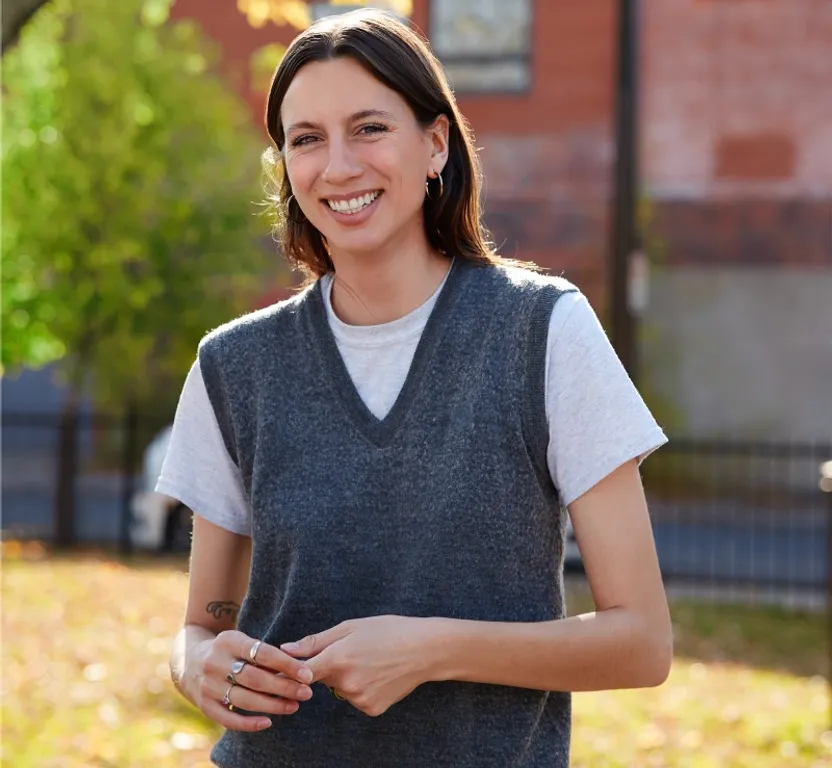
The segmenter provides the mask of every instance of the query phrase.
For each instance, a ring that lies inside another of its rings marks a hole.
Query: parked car
[[[132,518],[130,535],[133,545],[138,548],[167,552],[186,552],[190,550],[190,541],[192,526],[192,511],[176,499],[155,491],[155,487],[160,474],[170,439],[172,426],[169,425],[153,438],[144,453],[141,486],[131,501]]]

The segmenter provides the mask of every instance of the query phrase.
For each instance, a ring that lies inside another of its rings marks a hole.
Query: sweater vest
[[[276,646],[357,618],[389,614],[496,622],[541,622],[564,617],[562,565],[565,515],[546,465],[548,433],[544,392],[547,332],[554,303],[569,288],[567,282],[511,267],[477,265],[456,258],[425,327],[398,399],[383,420],[369,412],[354,386],[329,326],[319,281],[295,297],[222,326],[203,338],[198,353],[202,374],[228,453],[239,467],[252,512],[252,557],[249,587],[238,617],[238,630]],[[257,733],[226,731],[213,749],[211,759],[222,768],[328,768],[335,766],[410,768],[507,766],[568,768],[571,699],[568,693],[456,681],[426,682],[379,717],[370,717],[315,683],[313,698],[291,716],[272,716],[273,727]]]

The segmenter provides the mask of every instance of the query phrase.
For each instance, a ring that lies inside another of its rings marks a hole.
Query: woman
[[[298,296],[225,325],[205,337],[182,393],[159,489],[195,510],[187,617],[171,658],[172,676],[181,693],[226,730],[211,755],[218,766],[568,766],[571,691],[658,685],[666,679],[671,661],[671,628],[637,464],[666,440],[616,358],[587,300],[565,280],[545,277],[495,256],[480,224],[478,165],[472,138],[434,56],[408,26],[370,10],[322,20],[292,43],[272,80],[265,121],[276,150],[264,159],[277,184],[278,232],[286,256],[311,278]],[[565,507],[571,515],[598,612],[564,619],[562,567]]]

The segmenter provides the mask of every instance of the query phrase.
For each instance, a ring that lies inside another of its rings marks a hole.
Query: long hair
[[[437,251],[482,264],[517,263],[498,256],[482,222],[481,197],[482,174],[471,128],[460,112],[441,65],[423,39],[406,24],[386,12],[363,9],[320,20],[300,34],[289,46],[272,79],[265,112],[265,125],[274,145],[264,152],[262,160],[267,197],[266,205],[274,220],[274,235],[289,263],[303,272],[308,282],[334,269],[325,239],[303,214],[292,192],[283,154],[285,139],[281,118],[283,99],[295,75],[307,63],[350,57],[386,86],[398,93],[410,106],[419,124],[427,128],[441,115],[446,115],[450,125],[447,163],[443,171],[444,193],[433,200],[426,196],[424,204],[424,227],[428,242]]]

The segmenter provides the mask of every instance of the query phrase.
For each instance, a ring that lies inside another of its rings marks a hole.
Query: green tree
[[[258,216],[259,154],[265,143],[255,132],[248,106],[228,88],[216,70],[217,53],[192,22],[168,22],[169,0],[53,0],[30,21],[3,60],[2,231],[2,365],[5,372],[54,363],[74,396],[89,391],[101,408],[151,401],[166,381],[179,387],[200,339],[208,329],[250,308],[266,277],[276,273],[264,244],[269,224]]]
[[[154,373],[177,375],[192,360],[196,342],[206,330],[250,306],[267,264],[267,252],[256,239],[267,234],[267,223],[257,217],[258,155],[264,144],[255,133],[247,105],[230,91],[215,70],[216,54],[191,22],[166,23],[168,0],[54,0],[25,29],[18,45],[4,58],[2,239],[3,309],[2,365],[7,372],[22,366],[38,367],[57,360],[68,384],[77,393],[91,383],[99,405],[121,404],[126,396],[142,398],[153,391]]]

